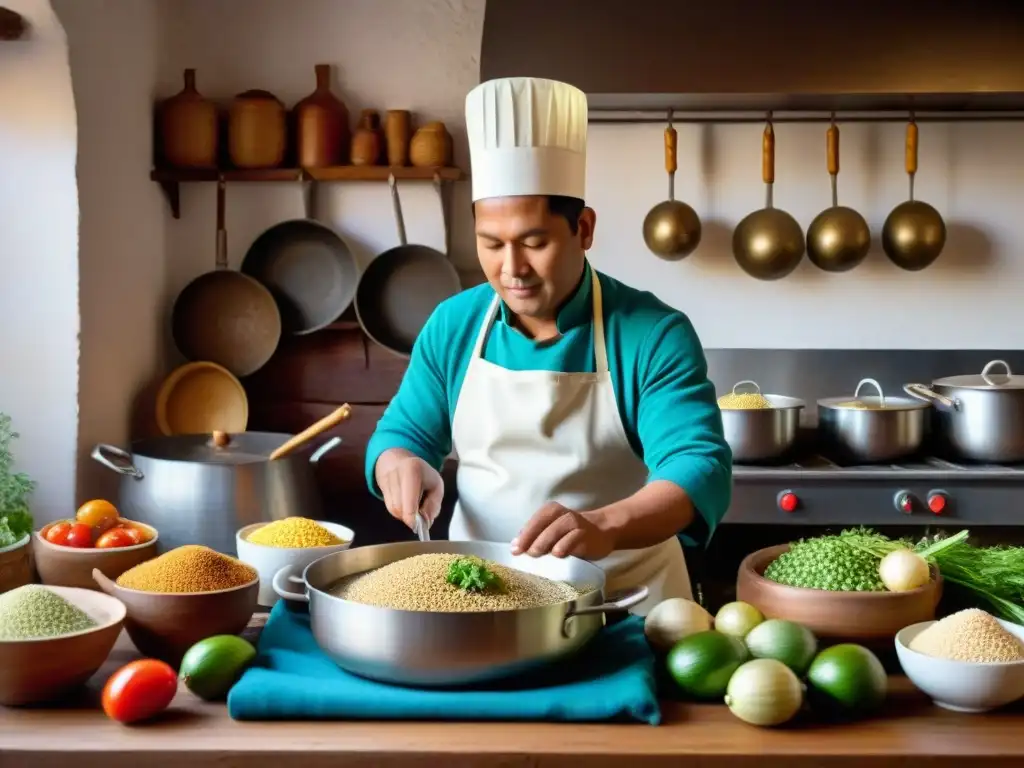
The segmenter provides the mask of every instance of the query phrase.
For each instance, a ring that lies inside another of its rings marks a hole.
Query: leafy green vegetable
[[[447,582],[465,591],[473,591],[480,592],[490,589],[497,589],[501,587],[501,581],[499,576],[487,567],[483,561],[476,557],[458,557],[450,563],[446,578]]]
[[[12,430],[12,419],[6,414],[0,413],[0,547],[10,546],[18,542],[33,530],[33,521],[27,502],[36,485],[26,474],[13,472],[14,461],[10,443],[20,435]]]

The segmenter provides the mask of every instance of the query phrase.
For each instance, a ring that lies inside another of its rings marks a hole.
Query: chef
[[[381,418],[366,450],[367,483],[392,515],[413,528],[419,513],[429,522],[438,514],[444,491],[439,469],[453,448],[458,458],[456,503],[449,539],[506,542],[514,554],[576,556],[595,562],[607,573],[606,593],[646,584],[651,595],[633,611],[643,615],[657,602],[670,597],[692,597],[679,536],[684,530],[690,543],[705,544],[730,503],[731,459],[700,339],[686,316],[652,296],[596,271],[585,257],[595,238],[596,212],[584,204],[588,110],[585,93],[565,83],[535,78],[509,78],[485,82],[469,93],[466,106],[477,252],[487,283],[461,293],[439,305],[419,334],[400,388]]]

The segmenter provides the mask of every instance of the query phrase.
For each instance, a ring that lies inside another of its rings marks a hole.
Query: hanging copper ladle
[[[892,262],[903,269],[910,271],[917,271],[928,267],[938,258],[944,247],[946,239],[946,226],[940,213],[929,204],[914,199],[914,185],[918,164],[918,129],[912,113],[906,131],[905,165],[909,180],[909,199],[892,210],[883,226],[882,239],[883,249]]]
[[[691,254],[701,242],[702,228],[700,218],[692,207],[674,198],[674,181],[677,168],[677,133],[672,124],[673,111],[670,110],[664,135],[665,147],[665,167],[668,174],[669,185],[668,199],[654,206],[646,216],[643,225],[643,234],[646,245],[657,256],[668,261],[678,261]]]
[[[807,252],[809,260],[822,270],[829,272],[846,272],[855,267],[863,261],[869,251],[871,239],[869,226],[863,216],[855,210],[838,204],[837,181],[840,166],[839,159],[839,130],[835,123],[835,115],[833,112],[830,126],[827,131],[827,165],[831,180],[832,204],[813,220],[807,231]]]

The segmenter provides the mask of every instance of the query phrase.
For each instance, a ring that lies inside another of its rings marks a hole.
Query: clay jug
[[[418,129],[411,140],[409,153],[411,164],[416,167],[446,167],[451,165],[452,157],[452,140],[443,122],[431,122]]]
[[[160,144],[160,157],[168,166],[182,168],[215,168],[217,164],[218,136],[218,117],[216,105],[202,96],[196,89],[196,69],[185,69],[184,74],[184,87],[179,93],[163,102],[160,108],[159,132]]]
[[[347,164],[351,139],[347,106],[330,91],[330,65],[320,64],[315,67],[317,87],[314,92],[295,105],[294,110],[298,166],[306,168],[316,168]]]
[[[379,113],[375,110],[367,109],[362,111],[359,125],[353,136],[351,146],[351,164],[358,166],[375,165],[379,163],[382,156],[384,142],[380,122]]]
[[[285,106],[272,94],[261,90],[250,90],[236,96],[230,107],[228,130],[228,148],[231,161],[238,169],[262,169],[279,167],[284,160],[287,136],[287,123]]]

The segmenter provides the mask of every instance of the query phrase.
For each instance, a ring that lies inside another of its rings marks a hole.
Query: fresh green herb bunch
[[[770,564],[764,574],[765,578],[789,586],[835,591],[885,591],[879,576],[878,567],[880,557],[897,545],[890,539],[867,529],[843,530],[839,535],[830,535],[800,540],[791,544],[789,550]]]
[[[35,483],[26,474],[13,472],[14,460],[10,444],[20,435],[12,430],[12,421],[9,415],[0,413],[0,548],[15,544],[33,530],[33,520],[28,507],[28,499],[35,488]]]
[[[480,592],[490,589],[496,590],[501,588],[501,581],[499,576],[487,567],[485,563],[478,558],[466,556],[457,558],[450,563],[446,579],[451,584],[465,591],[473,591]]]

